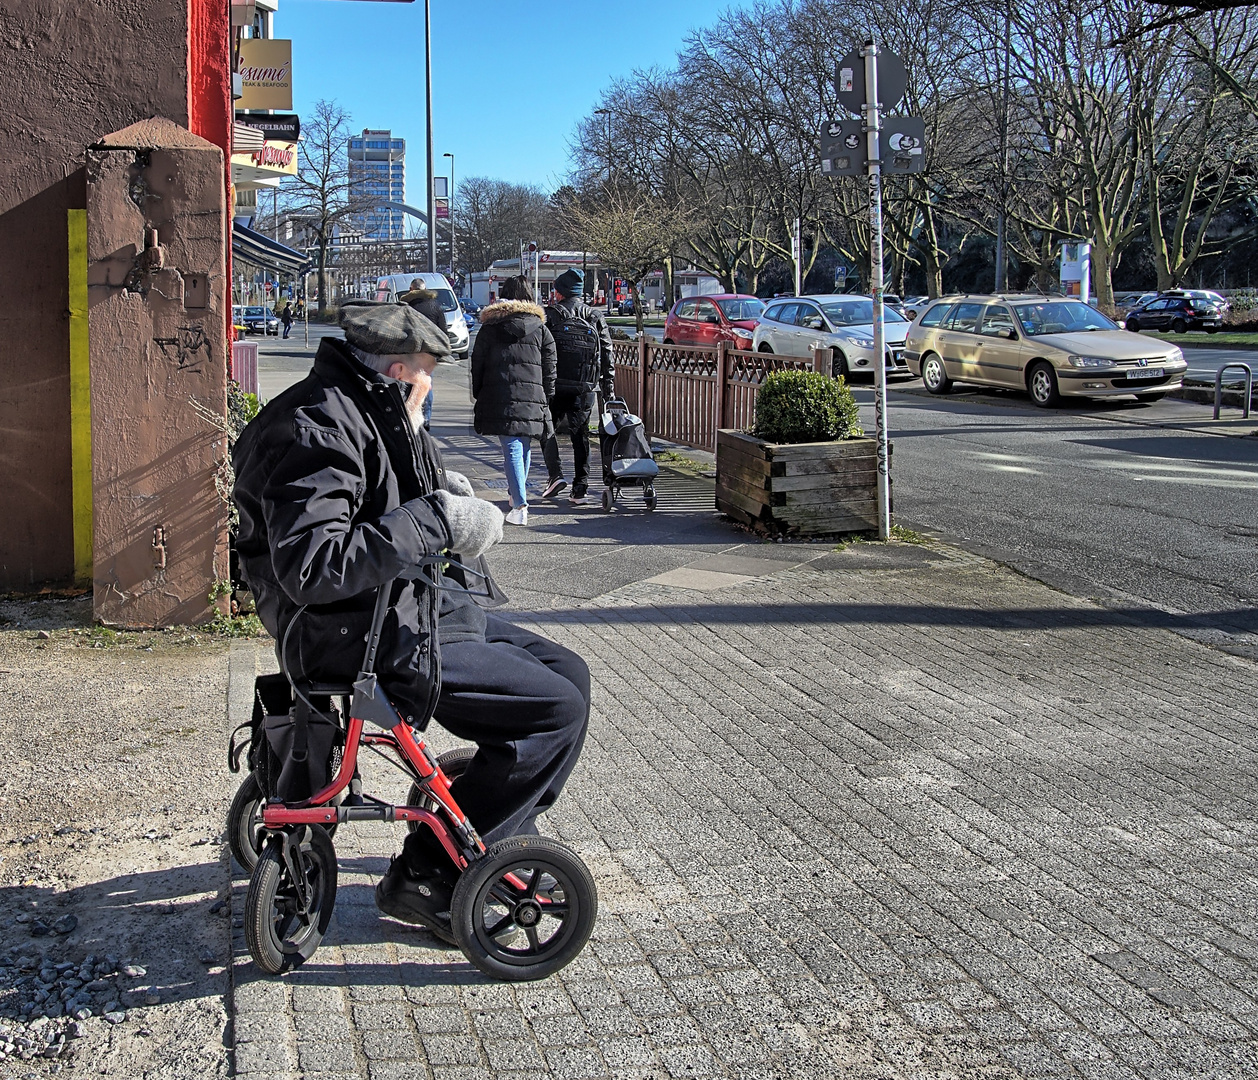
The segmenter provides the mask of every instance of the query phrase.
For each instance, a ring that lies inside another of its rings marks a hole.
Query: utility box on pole
[[[208,599],[217,581],[228,579],[225,419],[228,357],[225,327],[230,300],[225,261],[227,223],[222,150],[171,121],[159,118],[140,122],[106,137],[87,151],[87,264],[90,388],[94,614],[103,623],[131,627],[157,627],[206,621],[224,601]]]

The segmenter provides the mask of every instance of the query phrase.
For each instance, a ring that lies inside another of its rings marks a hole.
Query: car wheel
[[[952,385],[952,381],[947,374],[941,358],[936,354],[931,353],[924,358],[921,365],[921,377],[926,388],[931,394],[942,395],[949,393]]]
[[[662,344],[666,346],[672,346],[676,344],[674,340],[670,338],[664,338]]]
[[[1140,332],[1140,324],[1138,319],[1131,317],[1126,320],[1125,327],[1127,331],[1134,333]]]
[[[772,354],[773,350],[767,342],[762,342],[758,348],[758,352],[766,354]]]
[[[1056,375],[1052,365],[1045,361],[1039,361],[1030,367],[1027,380],[1028,390],[1035,404],[1042,408],[1053,408],[1061,402]]]
[[[846,357],[842,350],[835,347],[832,351],[832,377],[837,378],[843,377],[846,380],[850,380],[850,371]]]
[[[1177,334],[1182,334],[1186,332],[1188,328],[1187,323],[1181,318],[1176,318],[1171,325],[1171,330]]]

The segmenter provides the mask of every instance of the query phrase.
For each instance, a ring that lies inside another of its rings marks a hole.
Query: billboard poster
[[[292,110],[292,42],[288,39],[249,39],[241,40],[239,71],[242,83],[242,95],[235,103],[236,110]]]

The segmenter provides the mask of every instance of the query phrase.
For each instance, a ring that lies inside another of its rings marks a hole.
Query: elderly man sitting
[[[323,338],[309,375],[270,402],[246,429],[234,449],[241,569],[256,598],[259,616],[278,643],[286,641],[284,659],[294,680],[347,681],[359,671],[377,587],[391,588],[394,597],[378,654],[377,671],[388,694],[411,723],[421,728],[431,716],[454,734],[477,743],[477,754],[451,791],[487,843],[536,829],[535,818],[555,802],[580,753],[589,716],[589,672],[573,652],[480,609],[457,570],[447,571],[438,595],[428,580],[394,580],[425,557],[448,552],[475,559],[502,537],[503,516],[496,506],[475,496],[467,478],[444,469],[437,447],[422,425],[422,408],[436,365],[450,357],[448,337],[408,305],[349,302],[340,311],[345,340]],[[409,835],[375,892],[380,910],[403,921],[422,923],[450,941],[449,904],[457,872],[427,828]]]

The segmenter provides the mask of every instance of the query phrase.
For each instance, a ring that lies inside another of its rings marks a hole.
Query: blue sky
[[[567,175],[567,145],[576,125],[612,79],[638,68],[671,64],[688,30],[712,24],[732,0],[637,0],[627,3],[526,3],[519,0],[432,0],[435,171],[448,173],[447,151],[456,154],[456,178],[478,175],[554,188]],[[408,201],[423,199],[424,143],[423,3],[358,2],[354,0],[280,0],[274,36],[293,39],[295,110],[305,116],[319,97],[336,100],[351,113],[355,128],[389,128],[406,140]]]

